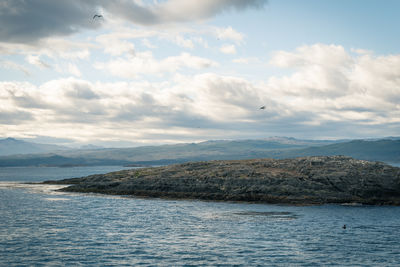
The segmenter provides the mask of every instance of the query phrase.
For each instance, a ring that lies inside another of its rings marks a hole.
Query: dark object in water
[[[345,223],[342,227],[344,229],[346,229],[347,228]]]

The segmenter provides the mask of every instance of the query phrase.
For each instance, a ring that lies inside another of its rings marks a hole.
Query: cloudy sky
[[[39,142],[72,145],[92,143],[105,146],[144,145],[200,141],[214,139],[247,139],[283,136],[312,139],[365,138],[366,137],[400,136],[400,0],[339,0],[331,1],[309,0],[88,0],[56,1],[52,0],[0,0],[0,138],[13,137]],[[103,16],[92,19],[96,13]]]

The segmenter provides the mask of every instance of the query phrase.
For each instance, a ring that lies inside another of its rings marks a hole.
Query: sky
[[[287,136],[304,139],[343,139],[376,138],[400,135],[400,0],[337,0],[333,1],[305,0],[77,0],[64,1],[44,0],[0,0],[0,112],[0,138],[12,137],[37,142],[75,146],[87,144],[115,147],[195,142],[225,139],[259,139],[274,136]]]

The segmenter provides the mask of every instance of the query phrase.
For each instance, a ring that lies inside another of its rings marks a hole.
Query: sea
[[[97,173],[104,173],[125,168],[116,166],[97,167],[43,168],[0,168],[0,266],[400,266],[400,207],[386,206],[340,205],[293,206],[246,203],[140,198],[129,196],[109,196],[97,194],[69,193],[57,192],[61,185],[39,185],[25,183],[84,176]]]

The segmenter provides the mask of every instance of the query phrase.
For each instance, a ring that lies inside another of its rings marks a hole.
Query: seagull
[[[265,106],[261,106],[260,109],[263,110],[267,107]]]
[[[95,14],[93,17],[93,19],[98,18],[103,18],[103,16],[101,15]]]

